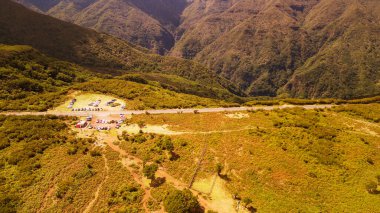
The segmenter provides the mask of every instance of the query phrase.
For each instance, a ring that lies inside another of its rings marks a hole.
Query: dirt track
[[[148,110],[135,110],[113,111],[79,111],[59,112],[55,111],[41,112],[4,112],[0,113],[4,115],[14,115],[18,116],[25,115],[46,115],[69,116],[89,116],[87,115],[105,116],[123,114],[129,115],[134,114],[136,115],[141,114],[174,114],[183,113],[187,114],[196,112],[201,113],[224,112],[234,112],[254,110],[270,110],[299,107],[306,109],[317,109],[330,108],[335,105],[296,105],[298,106],[292,105],[283,105],[281,106],[268,106],[246,107],[219,108],[213,108],[191,109],[170,109]]]

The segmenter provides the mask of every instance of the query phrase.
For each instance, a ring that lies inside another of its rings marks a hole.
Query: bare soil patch
[[[249,118],[249,114],[243,113],[234,113],[232,114],[225,114],[228,118],[237,119]]]

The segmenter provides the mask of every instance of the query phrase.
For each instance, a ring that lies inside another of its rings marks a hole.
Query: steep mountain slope
[[[309,0],[305,1],[291,0],[280,0],[264,1],[260,0],[222,1],[207,1],[195,0],[184,12],[183,21],[178,30],[182,36],[172,51],[173,55],[196,60],[208,66],[224,77],[228,78],[243,88],[248,93],[252,95],[269,95],[274,96],[287,90],[291,96],[312,97],[337,97],[346,98],[378,94],[380,89],[377,83],[380,79],[379,60],[378,54],[379,50],[380,26],[378,19],[379,9],[379,2],[374,0],[362,1]],[[305,76],[303,71],[304,80],[300,80],[301,70],[307,69],[309,73],[318,73],[317,67],[328,80],[321,78],[317,74]],[[310,68],[310,59],[316,64],[327,64],[323,69],[320,65]],[[326,56],[325,52],[330,52],[336,59]],[[339,60],[347,57],[347,53],[353,59]],[[330,79],[327,75],[334,76],[338,80]],[[286,84],[286,89],[277,91]],[[292,77],[295,70],[298,77]],[[326,58],[330,59],[328,63],[323,62]],[[361,31],[367,36],[359,36]],[[352,74],[359,77],[352,79]],[[364,43],[367,47],[361,48]],[[345,68],[351,67],[350,71]],[[287,84],[290,78],[291,82]]]
[[[150,49],[155,52],[163,54],[169,51],[174,45],[174,37],[172,34],[179,23],[180,15],[186,4],[185,0],[116,0],[61,0],[43,3],[35,0],[21,0],[18,1],[31,8],[39,10],[44,13],[63,20],[67,21],[102,32],[104,32]]]
[[[52,18],[48,16],[36,13],[25,8],[21,5],[5,0],[0,1],[0,43],[13,44],[25,44],[30,45],[43,52],[54,57],[83,65],[110,72],[121,74],[127,72],[155,72],[178,75],[193,81],[196,81],[205,87],[214,88],[220,98],[234,97],[225,88],[234,91],[234,87],[226,80],[218,77],[207,69],[199,64],[186,60],[150,54],[147,54],[145,50],[136,49],[128,43],[119,39],[103,34]]]
[[[333,21],[329,20],[325,20],[325,26],[321,25],[321,20],[325,18],[312,12],[307,18],[305,27],[311,35],[322,38],[327,35],[326,40],[317,53],[310,58],[300,67],[296,70],[294,75],[284,89],[293,96],[306,97],[334,97],[349,98],[357,96],[369,96],[380,93],[380,9],[380,3],[377,1],[363,1],[348,5],[346,1],[337,2],[342,6],[340,15],[334,8],[333,2],[325,2],[317,7],[326,13],[335,15]]]
[[[189,91],[178,89],[172,90],[170,86],[164,88],[162,84],[156,84],[157,79],[152,79],[148,82],[132,82],[133,79],[122,77],[117,77],[111,78],[111,76],[95,74],[89,70],[78,65],[52,58],[41,53],[29,46],[21,45],[4,45],[0,44],[0,111],[30,110],[35,111],[45,111],[63,103],[71,92],[69,91],[83,91],[110,94],[128,101],[127,109],[142,109],[177,108],[183,107],[187,108],[199,106],[237,106],[222,100],[218,100],[180,93]],[[203,93],[210,92],[212,95],[213,90],[208,91],[200,85],[194,85],[199,89],[198,93]],[[195,83],[192,81],[187,81],[175,76],[179,80],[186,83]],[[174,83],[165,81],[170,85]],[[189,93],[197,93],[191,90]]]
[[[380,40],[380,24],[379,20],[380,4],[378,0],[225,0],[207,0],[179,1],[175,4],[169,0],[153,1],[144,0],[118,1],[111,5],[122,4],[148,15],[146,19],[136,13],[124,19],[129,21],[136,20],[132,25],[125,27],[136,35],[135,40],[126,38],[154,50],[156,48],[145,44],[158,41],[149,36],[160,28],[152,22],[158,23],[168,31],[173,38],[167,40],[163,37],[155,36],[162,44],[168,41],[175,42],[169,54],[173,56],[194,60],[206,66],[220,76],[228,79],[247,94],[254,96],[290,96],[310,98],[323,97],[355,98],[380,94],[379,44]],[[93,23],[103,21],[100,8],[85,6],[91,14],[100,13],[91,17]],[[46,12],[56,16],[60,12],[52,12],[65,2],[73,5],[73,1],[61,1]],[[102,4],[107,11],[118,11],[105,3],[93,0],[90,5]],[[68,9],[60,10],[65,17],[74,17],[77,21],[77,16]],[[106,19],[110,26],[118,22],[119,18],[108,16]],[[38,1],[33,6],[42,9]],[[137,22],[144,26],[135,28]],[[23,0],[30,3],[36,0]],[[75,9],[83,12],[87,9]],[[126,8],[121,10],[130,11]]]

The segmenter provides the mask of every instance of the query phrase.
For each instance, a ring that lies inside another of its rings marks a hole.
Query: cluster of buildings
[[[77,128],[83,129],[84,128],[100,130],[109,130],[113,127],[116,127],[114,128],[119,129],[120,128],[122,123],[124,123],[125,119],[124,114],[120,114],[120,119],[107,120],[105,119],[96,119],[96,121],[94,121],[94,125],[96,123],[97,126],[90,125],[93,120],[93,115],[87,116],[85,120],[81,120],[74,126]]]
[[[75,124],[76,128],[84,128],[88,125],[87,121],[81,121],[83,120],[79,121],[76,125]]]

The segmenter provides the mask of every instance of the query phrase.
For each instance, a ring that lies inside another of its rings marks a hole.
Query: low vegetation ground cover
[[[380,159],[378,153],[380,146],[380,126],[377,120],[377,116],[380,112],[379,104],[359,105],[342,106],[324,110],[306,110],[299,108],[269,111],[258,111],[250,112],[248,117],[237,120],[228,117],[221,113],[185,115],[142,115],[134,116],[131,122],[137,123],[142,121],[147,124],[161,125],[168,124],[170,128],[187,133],[169,136],[173,144],[176,158],[170,159],[164,150],[157,148],[160,139],[152,139],[143,133],[139,137],[146,137],[146,140],[133,141],[129,140],[122,143],[122,147],[131,153],[149,161],[153,161],[162,165],[177,178],[185,183],[190,182],[199,160],[203,159],[195,180],[209,179],[215,176],[218,163],[223,165],[220,176],[232,196],[245,200],[252,200],[251,207],[263,212],[286,211],[303,211],[307,212],[326,211],[357,211],[376,212],[380,210],[378,199]],[[203,149],[207,150],[202,158]]]
[[[100,79],[76,85],[74,89],[90,92],[101,92],[99,93],[114,95],[126,101],[128,109],[156,109],[179,108],[206,107],[227,106],[237,106],[237,104],[229,103],[224,101],[206,98],[202,98],[197,96],[179,93],[149,85],[140,84],[123,80],[113,79],[103,80],[105,79]]]
[[[334,104],[338,105],[347,104],[360,104],[379,103],[380,101],[380,96],[376,96],[372,97],[366,98],[353,99],[349,100],[348,98],[347,100],[341,99],[332,98],[320,99],[306,99],[288,98],[282,99],[284,98],[271,98],[267,97],[255,98],[258,100],[254,100],[248,101],[247,102],[243,104],[247,106],[264,105],[270,106],[275,105],[289,104],[296,105],[303,105],[324,104]]]
[[[157,86],[173,91],[180,93],[191,94],[202,97],[224,100],[231,102],[241,103],[244,102],[244,99],[227,91],[227,90],[210,85],[206,85],[198,83],[199,82],[189,80],[179,76],[159,73],[133,73],[129,74],[125,74],[117,78],[121,79],[149,85]]]
[[[294,99],[271,99],[265,98],[249,101],[253,98],[238,97],[219,87],[209,86],[169,74],[150,73],[128,74],[116,77],[104,74],[95,73],[83,67],[49,57],[28,46],[16,45],[0,45],[0,111],[46,111],[61,105],[70,99],[72,90],[101,93],[103,95],[111,95],[126,101],[128,109],[152,109],[206,107],[228,107],[237,106],[246,101],[245,106],[293,104],[297,105],[310,104],[347,104],[372,103],[379,102],[379,97],[354,100],[326,99],[316,100]]]
[[[182,187],[191,185],[192,193],[206,209],[221,212],[225,209],[234,210],[241,199],[239,208],[243,211],[254,210],[265,212],[286,211],[319,212],[361,211],[376,212],[380,210],[379,201],[380,187],[380,158],[378,154],[380,146],[379,104],[338,106],[331,109],[305,110],[300,108],[266,111],[252,111],[237,119],[222,113],[148,115],[136,115],[129,119],[128,123],[138,125],[141,131],[133,134],[126,131],[99,132],[92,130],[73,132],[69,126],[77,119],[51,116],[0,116],[0,177],[1,197],[0,204],[1,212],[28,211],[44,210],[57,212],[72,211],[90,212],[95,210],[104,211],[140,212],[147,208],[153,210],[179,207],[174,204],[167,203],[171,193],[178,193],[175,182],[180,180]],[[144,133],[144,125],[167,125],[167,128],[180,134],[170,135]],[[119,151],[114,147],[120,147],[128,153],[129,157]],[[151,180],[146,185],[140,183],[144,180],[143,175]],[[223,205],[217,205],[222,199],[229,200]],[[174,180],[170,179],[161,172],[168,172]],[[135,156],[143,161],[137,161],[130,156]],[[192,198],[185,198],[195,205]],[[128,165],[123,165],[125,159]]]
[[[92,209],[108,211],[117,211],[138,212],[141,207],[140,204],[142,193],[138,186],[133,181],[128,171],[124,170],[119,161],[119,155],[107,149],[103,150],[94,145],[94,138],[77,138],[67,125],[71,119],[53,117],[25,116],[19,117],[7,116],[0,116],[0,181],[0,212],[35,212],[39,211],[60,212],[72,212],[85,211],[89,204],[94,199],[95,193],[100,184],[105,181],[99,192],[100,199],[95,200]]]
[[[133,76],[116,78],[109,75],[94,73],[89,70],[74,64],[55,59],[42,54],[28,46],[18,46],[0,45],[0,111],[45,111],[63,104],[71,98],[70,93],[74,90],[101,93],[101,95],[109,95],[116,96],[124,101],[128,102],[129,109],[181,108],[188,107],[237,106],[238,104],[220,100],[222,98],[231,94],[220,88],[206,88],[202,85],[199,90],[215,91],[206,96],[207,92],[201,92],[203,96],[220,98],[218,100],[196,96],[190,94],[198,94],[197,90],[194,86],[194,91],[179,89],[172,87],[166,86],[155,81],[148,84],[145,82],[136,80]],[[181,82],[198,85],[197,83],[178,77],[179,84],[175,77],[170,75],[162,75],[158,80],[164,79],[168,84],[181,85]],[[227,94],[223,96],[218,94],[219,92]],[[150,76],[160,76],[159,74],[155,75]]]

